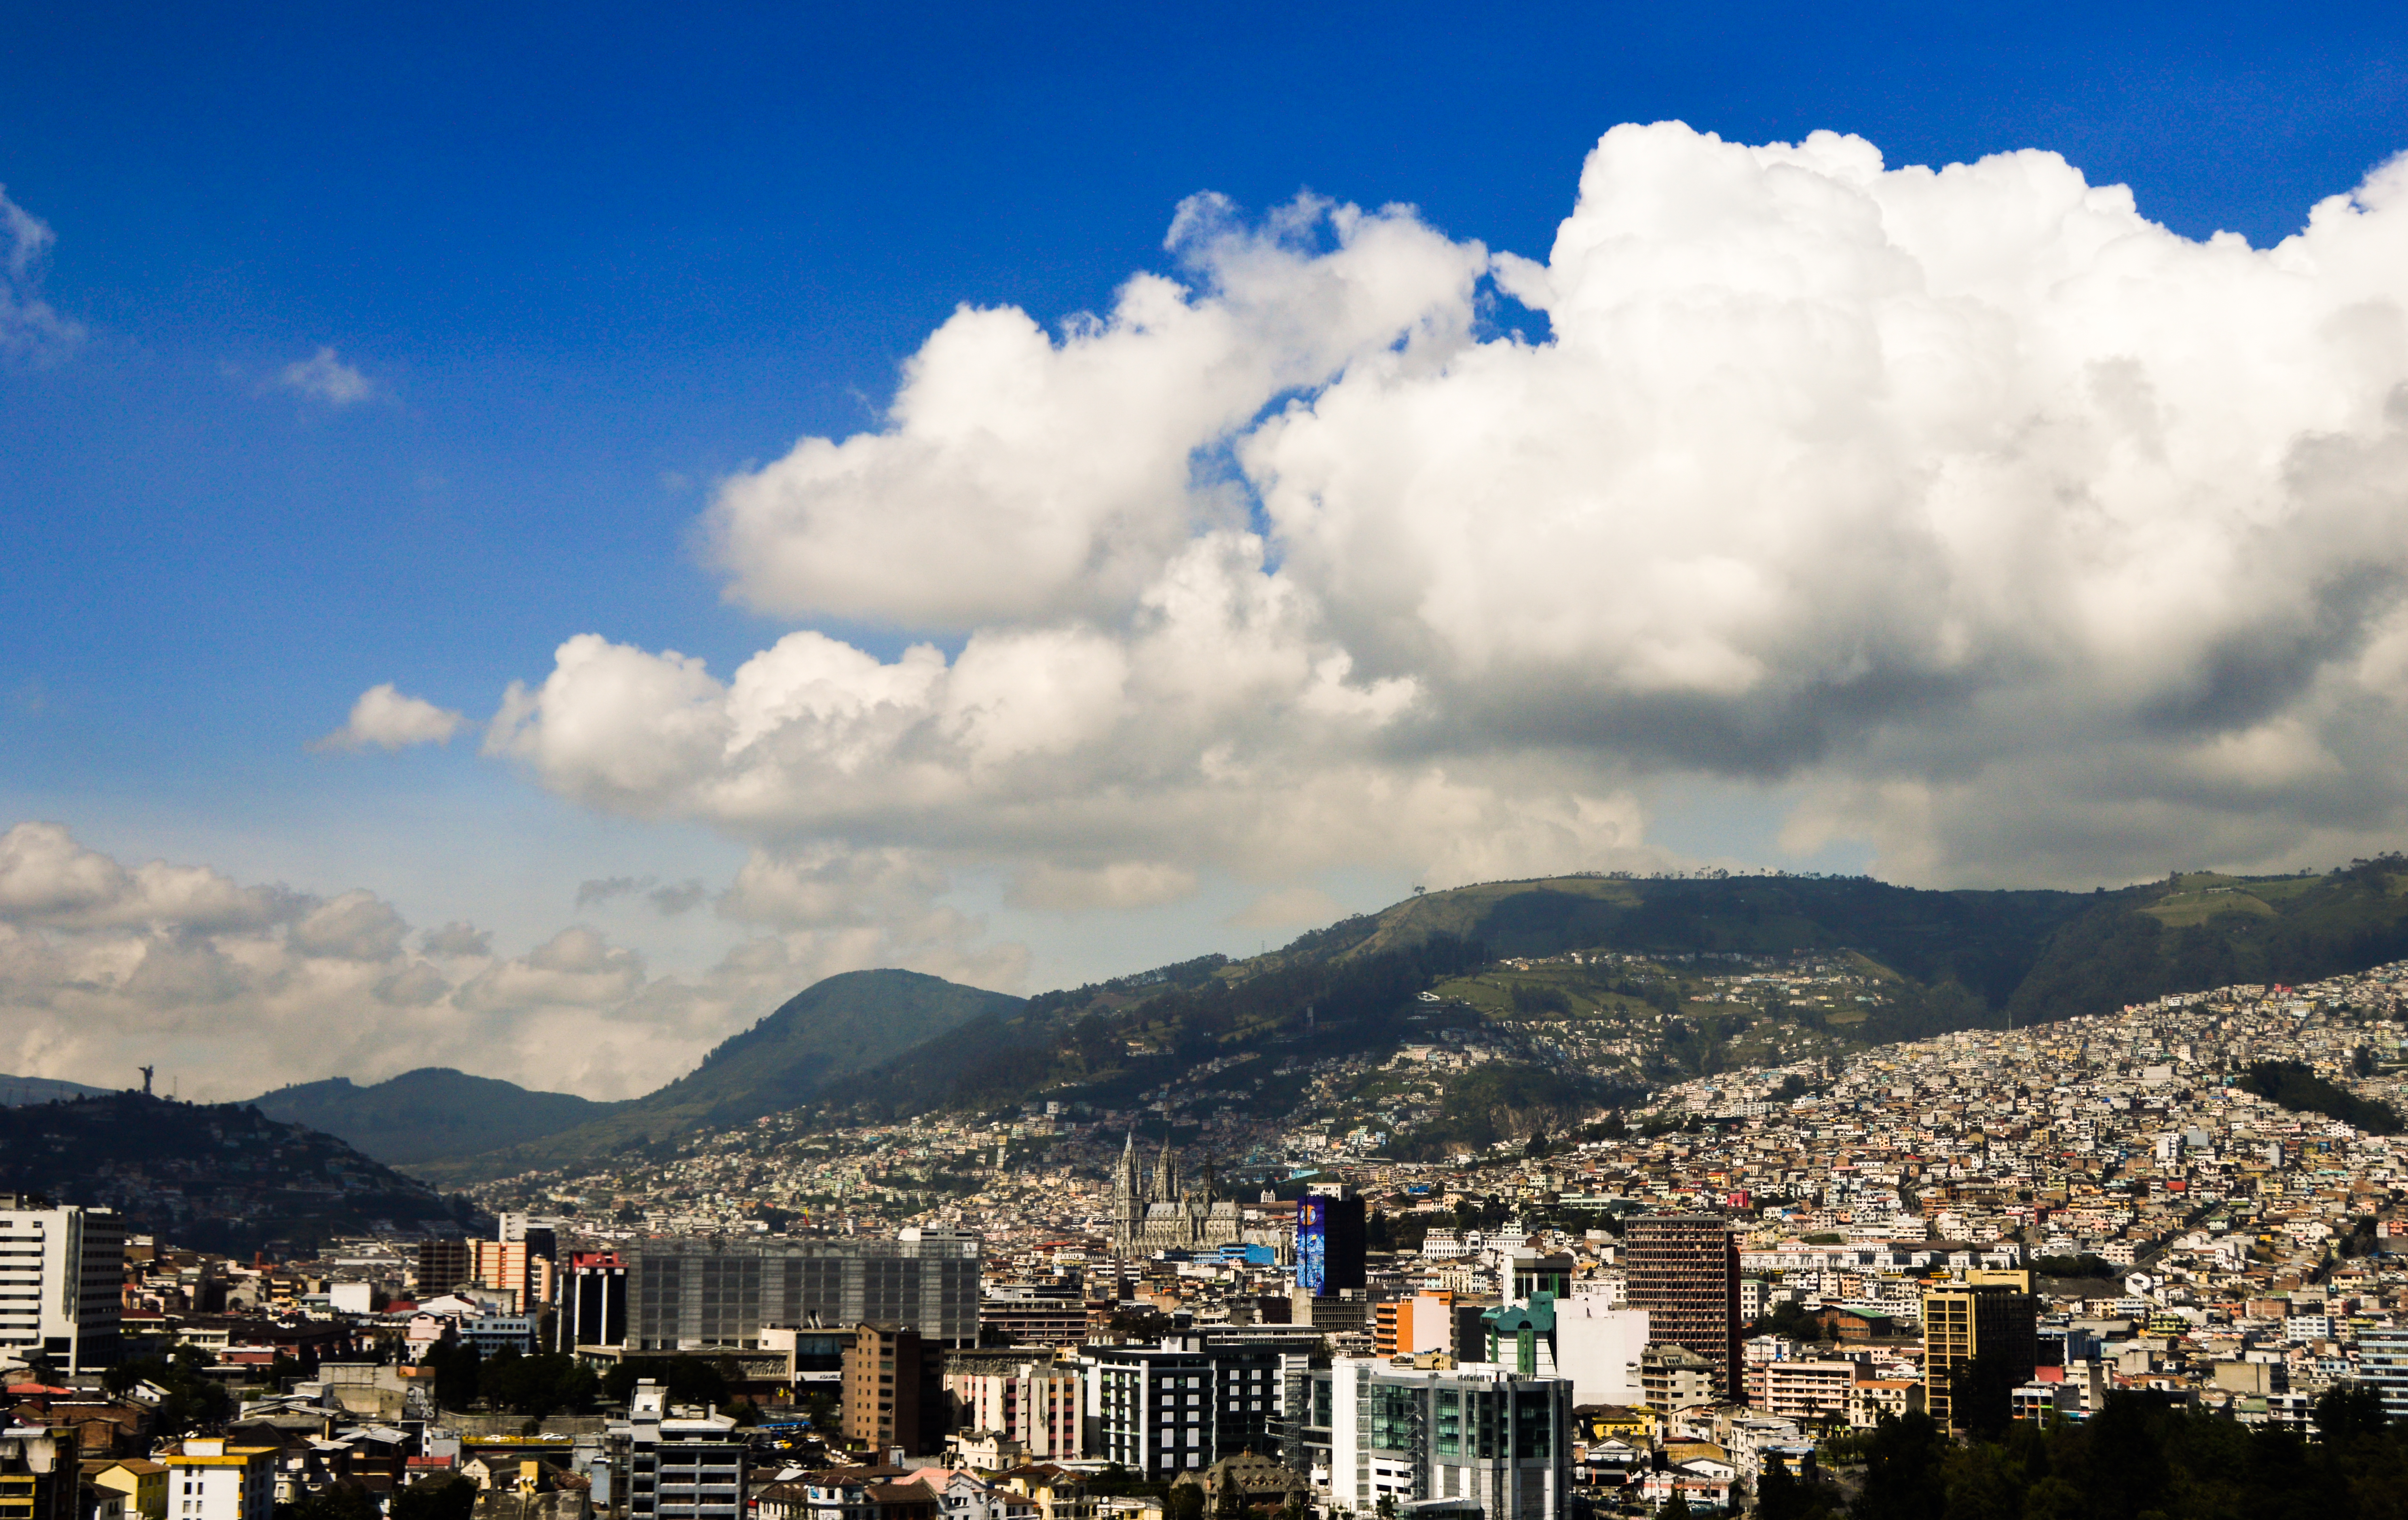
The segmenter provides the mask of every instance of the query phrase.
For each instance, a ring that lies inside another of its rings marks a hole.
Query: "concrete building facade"
[[[1157,1481],[1206,1468],[1240,1451],[1272,1451],[1271,1424],[1282,1398],[1280,1353],[1267,1345],[1209,1344],[1197,1338],[1172,1338],[1156,1346],[1092,1346],[1084,1359],[1086,1414],[1085,1443],[1089,1457],[1119,1462]]]
[[[628,1253],[628,1350],[646,1354],[717,1348],[757,1350],[764,1326],[886,1323],[910,1326],[925,1341],[943,1345],[973,1345],[978,1334],[981,1272],[979,1238],[933,1230],[906,1230],[898,1240],[824,1239],[752,1241],[718,1239],[649,1241]]]
[[[1651,1342],[1681,1346],[1712,1363],[1717,1390],[1728,1398],[1740,1396],[1740,1256],[1736,1236],[1719,1215],[1642,1215],[1627,1221],[1624,1236],[1629,1307],[1648,1312]]]
[[[963,1431],[991,1433],[1025,1447],[1032,1459],[1057,1461],[1075,1460],[1083,1456],[1084,1376],[1076,1365],[1007,1355],[953,1352],[944,1358],[943,1383],[953,1407],[953,1423]]]
[[[270,1446],[233,1446],[222,1438],[189,1437],[158,1457],[166,1470],[169,1520],[271,1520],[275,1501],[277,1448]]]
[[[638,1384],[630,1398],[627,1420],[613,1425],[609,1433],[613,1492],[625,1494],[625,1520],[740,1520],[749,1503],[749,1448],[731,1418],[704,1411],[681,1412],[670,1409],[663,1385],[648,1381]]]
[[[1602,1294],[1575,1294],[1555,1304],[1556,1341],[1555,1362],[1557,1374],[1573,1380],[1575,1404],[1636,1405],[1644,1399],[1640,1369],[1650,1337],[1651,1317],[1647,1310],[1616,1307]]]
[[[0,1195],[0,1361],[24,1362],[38,1355],[48,1356],[55,1375],[74,1376],[112,1364],[118,1355],[123,1274],[123,1231],[121,1218],[110,1210],[49,1205],[14,1195]]]

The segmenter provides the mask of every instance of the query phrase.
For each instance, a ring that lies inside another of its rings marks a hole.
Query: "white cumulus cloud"
[[[724,678],[695,658],[577,636],[540,681],[513,686],[486,741],[562,795],[613,811],[705,821],[767,852],[882,853],[1008,868],[1023,903],[1111,904],[1222,868],[1281,888],[1334,866],[1394,868],[1425,882],[1651,861],[1649,801],[1690,779],[1785,789],[1789,841],[1868,840],[1886,875],[1927,882],[2064,881],[2342,858],[2408,832],[2408,159],[2383,165],[2275,248],[2179,237],[2048,151],[1896,168],[1857,137],[1750,146],[1666,123],[1615,128],[1598,143],[1544,262],[1448,237],[1411,211],[1297,203],[1253,228],[1211,196],[1182,207],[1169,238],[1179,276],[1136,275],[1109,312],[1050,334],[1018,310],[963,308],[922,346],[881,429],[818,439],[723,484],[707,519],[735,600],[804,624]],[[807,624],[823,619],[948,637],[882,659]],[[1512,304],[1538,319],[1534,339],[1493,321]]]
[[[377,385],[360,369],[340,360],[333,347],[322,346],[308,358],[287,364],[277,375],[277,385],[337,409],[367,400],[376,394]]]
[[[383,683],[367,689],[356,701],[345,724],[313,742],[312,748],[322,751],[362,751],[373,745],[390,752],[423,743],[447,744],[467,720],[458,711],[442,709],[423,699],[400,694],[393,683]]]
[[[176,1074],[186,1097],[244,1098],[282,1083],[339,1074],[372,1082],[418,1066],[445,1065],[602,1098],[638,1096],[692,1067],[706,1052],[816,979],[838,971],[896,964],[1005,988],[1025,980],[1026,952],[987,939],[982,923],[934,901],[946,883],[915,863],[756,858],[722,904],[746,933],[717,965],[695,976],[653,975],[639,954],[587,927],[570,926],[519,954],[496,954],[490,934],[460,921],[416,935],[397,908],[366,889],[323,897],[278,886],[245,885],[207,866],[125,865],[53,823],[24,823],[0,833],[0,1070],[104,1083],[147,1062]],[[703,891],[688,882],[665,912],[694,906]]]

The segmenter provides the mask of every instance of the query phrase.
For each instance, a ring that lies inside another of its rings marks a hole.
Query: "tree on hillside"
[[[1856,1520],[1930,1520],[1946,1513],[1946,1490],[1942,1472],[1946,1445],[1932,1419],[1918,1411],[1900,1418],[1885,1415],[1878,1422],[1867,1449],[1864,1483],[1854,1511]]]
[[[416,1484],[393,1492],[385,1520],[469,1520],[479,1490],[475,1481],[456,1476],[449,1481]]]
[[[728,1400],[729,1391],[727,1369],[715,1363],[688,1355],[624,1360],[610,1369],[602,1384],[609,1398],[624,1403],[632,1394],[637,1384],[648,1380],[663,1384],[669,1403],[703,1405],[715,1409]]]
[[[559,1411],[580,1413],[591,1412],[602,1387],[595,1371],[567,1354],[554,1353],[525,1355],[507,1347],[479,1369],[480,1394],[493,1408],[539,1418]]]
[[[476,1401],[480,1393],[480,1353],[471,1344],[439,1341],[430,1347],[421,1361],[423,1367],[432,1367],[434,1373],[436,1403],[446,1409],[466,1409]]]
[[[147,1357],[120,1362],[104,1372],[104,1384],[111,1393],[123,1393],[146,1381],[161,1388],[165,1396],[153,1413],[153,1429],[159,1437],[169,1439],[218,1426],[235,1412],[234,1401],[224,1386],[207,1375],[203,1369],[215,1365],[215,1357],[198,1348],[179,1344],[165,1357]]]

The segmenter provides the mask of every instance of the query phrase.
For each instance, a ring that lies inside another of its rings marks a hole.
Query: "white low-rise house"
[[[956,1469],[921,1468],[904,1481],[922,1484],[935,1494],[940,1520],[1036,1520],[1039,1507],[1031,1498],[988,1483],[970,1473]]]
[[[1907,1413],[1923,1410],[1924,1388],[1920,1379],[1876,1378],[1856,1382],[1848,1392],[1847,1417],[1850,1427],[1869,1429],[1874,1427],[1882,1417],[1903,1418]]]
[[[1734,1475],[1728,1463],[1701,1460],[1685,1463],[1664,1470],[1648,1472],[1641,1481],[1640,1495],[1649,1504],[1660,1507],[1670,1502],[1677,1492],[1689,1510],[1727,1511],[1731,1506]]]

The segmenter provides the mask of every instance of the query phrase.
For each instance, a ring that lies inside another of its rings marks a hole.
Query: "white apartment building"
[[[1635,1406],[1645,1400],[1640,1366],[1649,1340],[1649,1312],[1619,1306],[1604,1296],[1576,1293],[1554,1304],[1556,1342],[1555,1372],[1573,1381],[1573,1403]]]
[[[78,1375],[113,1362],[118,1351],[123,1270],[123,1232],[120,1217],[109,1210],[45,1205],[17,1195],[0,1195],[0,1361],[23,1363],[37,1354],[47,1354],[57,1375]]]

